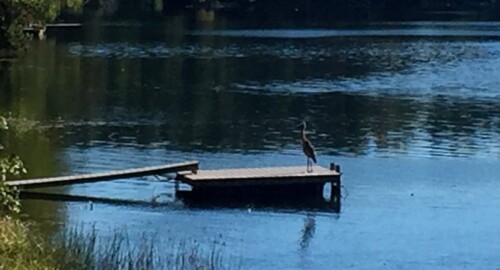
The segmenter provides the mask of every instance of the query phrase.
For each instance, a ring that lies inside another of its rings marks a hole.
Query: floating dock
[[[49,24],[43,25],[35,24],[31,24],[23,29],[23,32],[26,34],[35,36],[39,38],[39,39],[43,39],[45,35],[46,30],[50,28],[78,28],[82,27],[82,23],[57,23],[53,24]]]
[[[226,206],[235,202],[242,202],[252,204],[259,202],[269,203],[273,205],[280,204],[291,205],[308,201],[315,201],[324,200],[324,188],[326,184],[331,184],[329,200],[334,210],[340,211],[341,172],[339,166],[332,163],[329,169],[319,166],[314,166],[311,172],[306,172],[306,166],[222,169],[216,170],[199,170],[198,160],[180,163],[99,173],[86,174],[69,176],[7,181],[6,185],[20,187],[25,194],[25,198],[30,196],[41,199],[60,199],[69,200],[72,195],[47,194],[28,191],[31,188],[48,187],[95,182],[152,175],[158,175],[176,172],[175,193],[177,198],[182,199],[186,202],[221,202]],[[190,186],[191,190],[179,190],[179,184],[186,184]],[[84,201],[91,198],[84,197]]]
[[[243,201],[250,202],[259,201],[267,203],[272,203],[284,201],[293,202],[299,202],[312,199],[323,199],[323,192],[325,184],[330,183],[330,201],[334,203],[335,208],[340,209],[340,204],[341,174],[339,165],[331,164],[330,169],[318,166],[314,166],[312,172],[306,172],[306,166],[279,167],[259,168],[230,169],[212,170],[199,170],[195,173],[187,172],[178,172],[176,180],[182,183],[188,184],[192,189],[189,191],[179,190],[175,192],[181,199],[188,200],[229,202],[236,201]]]

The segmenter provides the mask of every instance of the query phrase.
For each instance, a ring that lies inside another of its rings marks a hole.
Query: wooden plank
[[[132,169],[121,170],[117,171],[98,173],[86,174],[69,176],[53,177],[34,179],[7,181],[6,184],[10,186],[27,187],[25,188],[45,187],[67,185],[73,184],[94,182],[105,181],[149,175],[161,174],[165,173],[183,171],[188,171],[195,172],[198,168],[198,161],[190,161],[188,162],[178,163]]]
[[[42,26],[42,25],[35,24],[28,26],[23,29],[24,33],[34,34],[43,35],[48,28],[78,28],[82,27],[82,23],[57,23],[53,24],[47,24]]]
[[[82,27],[82,24],[80,23],[55,23],[51,24],[46,24],[46,27],[49,28],[69,28],[67,27],[73,28]]]
[[[305,166],[294,166],[292,167],[279,167],[257,168],[219,169],[221,170],[199,170],[196,174],[182,173],[186,178],[195,181],[208,181],[213,180],[232,179],[236,178],[240,179],[251,178],[276,178],[299,177],[337,176],[337,172],[318,166],[314,166],[313,172],[306,172]]]
[[[177,179],[193,186],[225,186],[229,185],[233,186],[270,184],[274,185],[278,184],[280,185],[304,183],[321,183],[330,182],[340,177],[338,172],[314,165],[313,172],[306,172],[306,166],[294,166],[292,167],[249,168],[239,169],[205,170],[200,170],[195,174],[184,172],[178,173]]]

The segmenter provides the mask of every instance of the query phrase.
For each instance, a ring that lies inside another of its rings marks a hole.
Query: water
[[[29,176],[59,175],[136,167],[188,160],[199,160],[202,168],[221,168],[306,164],[298,142],[297,124],[306,119],[320,165],[327,166],[331,161],[342,165],[343,199],[340,213],[296,207],[242,205],[238,207],[205,206],[193,207],[172,201],[173,184],[150,177],[80,185],[47,191],[110,198],[147,201],[159,196],[161,204],[157,207],[130,205],[71,203],[25,201],[25,212],[47,226],[47,232],[82,224],[92,224],[103,234],[124,227],[133,238],[146,232],[154,234],[159,241],[197,241],[205,245],[218,244],[228,258],[237,257],[244,269],[406,269],[493,269],[499,267],[497,257],[500,245],[495,239],[500,233],[499,187],[500,123],[499,89],[500,23],[395,23],[315,29],[307,28],[246,28],[228,23],[210,28],[198,28],[173,18],[164,24],[152,25],[121,24],[98,27],[92,24],[79,30],[52,31],[46,41],[34,43],[27,56],[12,62],[2,62],[0,70],[0,113],[12,115],[13,133],[5,137],[8,150],[21,154],[29,169]]]

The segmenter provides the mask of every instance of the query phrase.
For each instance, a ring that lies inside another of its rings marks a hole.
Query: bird
[[[313,167],[311,161],[311,160],[315,163],[317,163],[315,152],[313,147],[311,143],[307,138],[305,133],[306,127],[306,122],[304,121],[297,127],[301,129],[301,142],[304,154],[306,155],[307,159],[306,171],[308,172],[312,172],[313,171]]]

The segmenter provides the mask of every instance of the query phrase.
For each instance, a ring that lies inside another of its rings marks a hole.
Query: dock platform
[[[335,168],[329,169],[319,166],[314,166],[312,172],[307,172],[305,166],[292,166],[290,167],[278,167],[256,168],[223,169],[215,170],[199,170],[195,173],[189,172],[179,172],[177,175],[177,180],[188,184],[195,188],[200,187],[246,186],[253,185],[281,185],[304,184],[315,184],[319,183],[323,184],[327,182],[333,182],[340,179],[340,172],[335,171]]]
[[[179,182],[187,184],[193,189],[189,191],[177,190],[176,194],[182,199],[210,201],[225,201],[230,202],[235,200],[252,202],[257,200],[269,202],[284,201],[300,201],[305,199],[318,198],[323,199],[323,191],[325,184],[331,183],[331,189],[330,199],[339,205],[340,192],[341,184],[340,180],[341,176],[340,167],[332,163],[329,169],[319,166],[314,166],[312,172],[306,172],[306,166],[256,168],[221,169],[219,170],[199,170],[195,173],[187,172],[178,172],[176,178]]]

